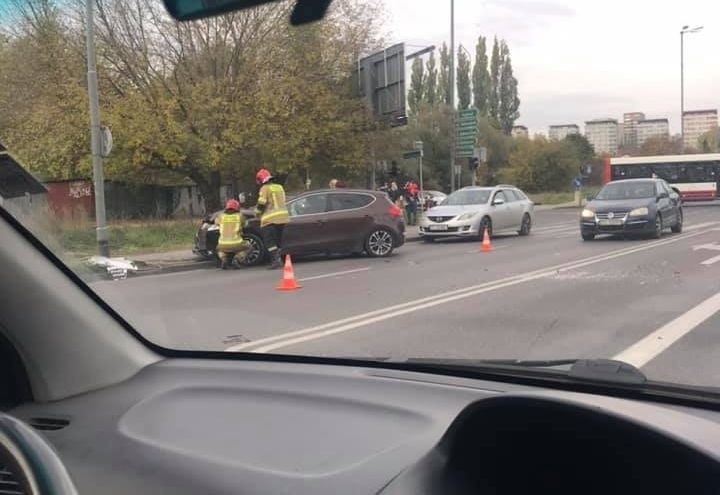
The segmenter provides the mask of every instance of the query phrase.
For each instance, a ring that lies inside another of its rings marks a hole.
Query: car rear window
[[[361,208],[370,204],[373,200],[372,196],[365,194],[339,193],[341,194],[329,194],[329,211],[336,211]]]

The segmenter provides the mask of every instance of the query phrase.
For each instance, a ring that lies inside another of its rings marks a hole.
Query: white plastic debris
[[[94,256],[88,259],[88,264],[97,268],[105,268],[109,276],[114,280],[119,280],[126,279],[129,272],[136,272],[138,269],[134,261],[121,257],[115,258],[111,258],[100,256]]]

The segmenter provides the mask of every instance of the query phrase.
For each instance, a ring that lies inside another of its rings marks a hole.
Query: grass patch
[[[109,237],[111,256],[126,256],[147,253],[165,252],[181,249],[190,249],[199,224],[199,220],[189,219],[173,220],[115,221],[109,222]],[[87,222],[79,223],[60,223],[55,226],[54,233],[58,244],[69,254],[79,257],[95,255],[97,251],[94,224]]]

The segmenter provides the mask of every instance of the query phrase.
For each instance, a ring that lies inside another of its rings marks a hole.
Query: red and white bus
[[[608,158],[604,159],[603,176],[603,184],[613,180],[633,178],[649,178],[655,176],[662,178],[679,190],[684,201],[701,200],[716,200],[720,189],[720,153],[706,154],[667,155],[659,156]]]

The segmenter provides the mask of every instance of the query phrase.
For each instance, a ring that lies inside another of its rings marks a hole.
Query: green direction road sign
[[[476,142],[476,137],[474,136],[461,136],[456,139],[456,146],[462,146],[468,143],[472,144]]]
[[[473,148],[464,148],[460,149],[456,149],[455,157],[459,158],[469,158],[473,156]]]
[[[469,109],[460,110],[459,109],[458,114],[461,119],[464,117],[470,117],[475,118],[477,114],[477,109],[473,108],[469,108]]]
[[[459,121],[456,126],[456,128],[460,129],[461,128],[477,128],[477,122],[474,120],[470,121]]]
[[[477,135],[477,129],[473,128],[462,128],[457,130],[456,135],[459,136],[473,136]]]

